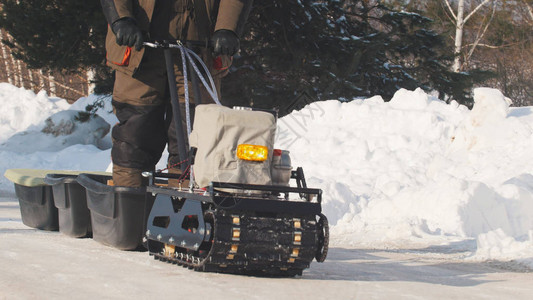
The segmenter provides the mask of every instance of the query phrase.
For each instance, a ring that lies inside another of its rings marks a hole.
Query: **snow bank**
[[[509,108],[509,102],[497,89],[475,89],[475,105],[472,111],[454,102],[447,104],[418,89],[414,91],[399,90],[390,102],[384,102],[380,96],[344,103],[334,100],[314,103],[279,120],[277,143],[278,148],[291,150],[293,166],[303,166],[310,186],[324,189],[323,210],[330,220],[333,245],[375,248],[396,248],[429,247],[433,245],[458,245],[475,253],[470,259],[517,259],[533,267],[533,113],[530,107]],[[69,144],[64,149],[51,152],[44,152],[56,146],[51,143],[46,146],[34,139],[9,149],[0,149],[0,174],[9,168],[36,168],[86,170],[106,170],[110,162],[110,150],[101,150],[93,145]],[[82,110],[98,98],[94,96],[81,99],[70,107],[62,100],[50,99],[43,93],[36,94],[0,83],[0,104],[4,108],[0,113],[0,144],[22,131],[41,130],[45,125],[44,120],[56,113],[67,109]],[[109,125],[117,122],[111,112],[110,99],[106,98],[99,114]],[[0,177],[0,193],[13,193],[12,184]],[[25,148],[41,149],[28,155]],[[165,155],[158,166],[164,166]],[[62,141],[59,134],[55,142]],[[70,119],[64,116],[60,120]]]
[[[16,87],[10,84],[4,83],[0,83],[0,102],[2,109],[0,116],[0,144],[16,133],[27,129],[31,126],[40,124],[49,116],[54,113],[63,110],[68,109],[69,105],[64,99],[49,98],[44,91],[36,94],[31,91]]]
[[[83,111],[69,110],[65,110],[54,114],[45,120],[44,125],[41,130],[30,130],[17,133],[0,145],[1,150],[31,154],[40,151],[55,152],[77,144],[85,145],[92,144],[103,150],[111,147],[111,140],[102,140],[108,133],[110,129],[110,125],[102,118],[98,116],[89,114]]]
[[[533,223],[533,117],[529,108],[510,109],[507,99],[497,90],[482,88],[475,90],[475,106],[471,112],[456,103],[447,104],[426,94],[420,89],[413,91],[399,90],[390,102],[386,103],[379,97],[345,103],[329,101],[315,103],[280,120],[277,146],[289,149],[295,166],[304,166],[309,185],[324,188],[324,211],[333,225],[332,234],[336,245],[350,245],[360,247],[426,247],[430,245],[478,239],[479,257],[487,258],[487,253],[508,253],[511,246],[531,243]],[[498,237],[516,242],[500,244],[491,241],[501,241]],[[505,249],[497,252],[498,247]]]
[[[533,270],[533,230],[530,230],[527,239],[516,239],[507,235],[502,229],[496,229],[496,230],[488,232],[484,234],[480,234],[477,239],[477,250],[473,259],[478,260],[513,260],[523,264]]]

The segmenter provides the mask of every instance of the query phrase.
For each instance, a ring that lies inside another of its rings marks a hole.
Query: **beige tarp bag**
[[[193,169],[195,180],[199,187],[206,187],[213,181],[232,183],[236,183],[270,185],[272,183],[271,176],[271,168],[274,140],[276,128],[276,118],[272,114],[265,112],[245,110],[236,110],[213,104],[197,105],[195,112],[195,118],[192,131],[189,138],[190,146],[197,148]],[[236,155],[238,144],[246,144],[259,145],[268,147],[268,160],[261,162],[240,160]]]

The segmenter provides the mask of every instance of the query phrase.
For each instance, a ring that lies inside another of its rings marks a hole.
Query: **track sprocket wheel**
[[[318,246],[317,251],[315,257],[318,262],[324,262],[327,256],[329,244],[329,224],[327,218],[324,214],[319,214],[319,219],[317,223]]]

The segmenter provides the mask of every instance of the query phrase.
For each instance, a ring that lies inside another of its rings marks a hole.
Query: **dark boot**
[[[119,165],[113,164],[113,182],[115,186],[136,187],[140,187],[148,185],[148,178],[142,177],[142,170],[118,166]]]

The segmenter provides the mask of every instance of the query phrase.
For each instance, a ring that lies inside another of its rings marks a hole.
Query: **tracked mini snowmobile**
[[[301,275],[303,270],[309,267],[313,259],[323,263],[327,255],[329,235],[327,218],[321,212],[322,190],[307,187],[302,167],[292,170],[289,151],[274,149],[277,116],[275,111],[254,110],[247,108],[229,108],[215,104],[199,104],[196,108],[194,124],[191,129],[187,111],[187,127],[190,149],[185,149],[185,135],[178,134],[182,174],[174,174],[157,171],[143,174],[151,179],[147,191],[156,197],[147,221],[146,244],[150,254],[159,260],[177,264],[199,271],[204,271],[281,276]],[[199,99],[197,83],[199,79],[218,104],[216,93],[212,79],[206,80],[207,68],[195,53],[178,41],[177,43],[159,42],[144,45],[164,49],[176,127],[176,132],[183,133],[182,123],[174,77],[171,49],[178,48],[181,52],[185,81],[187,83],[187,61],[194,70],[191,74],[195,99]],[[179,182],[178,186],[161,184],[171,180]],[[204,66],[204,72],[199,71],[195,61]],[[185,100],[188,108],[188,95],[186,91]]]

